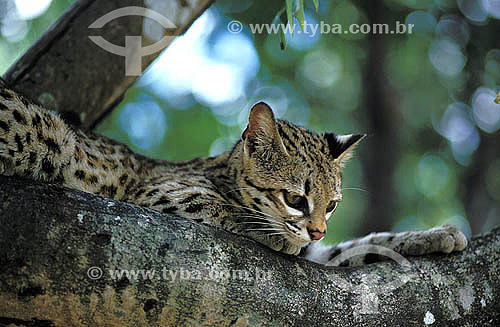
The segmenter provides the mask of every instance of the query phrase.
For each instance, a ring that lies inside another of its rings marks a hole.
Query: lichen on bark
[[[137,206],[51,185],[0,175],[0,263],[3,268],[0,272],[0,326],[141,326],[375,326],[380,325],[403,326],[423,325],[433,320],[432,326],[494,326],[500,318],[500,303],[497,293],[500,288],[500,228],[473,239],[465,252],[449,255],[431,255],[409,259],[411,266],[410,272],[392,261],[355,268],[324,267],[299,258],[276,253],[251,240],[177,217],[171,217]],[[152,278],[112,278],[109,271],[120,269],[154,271],[159,274]],[[383,288],[390,282],[404,276],[408,280],[395,290]],[[91,267],[102,269],[103,277],[92,279],[88,274]],[[214,280],[213,272],[238,272]],[[242,278],[238,273],[248,271],[250,278]]]

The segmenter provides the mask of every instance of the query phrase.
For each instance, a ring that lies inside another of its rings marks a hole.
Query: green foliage
[[[304,31],[304,0],[298,0],[297,3],[297,10],[295,14],[296,17],[299,22],[301,30]]]
[[[290,35],[293,36],[294,32],[294,17],[298,20],[301,31],[304,32],[305,14],[304,0],[285,0],[285,5],[277,14],[274,20],[273,19],[273,24],[284,23],[290,25]],[[283,29],[281,29],[280,34],[280,47],[283,51],[286,47],[286,37],[285,33]],[[316,11],[319,11],[319,0],[313,0],[314,8],[315,6]],[[282,16],[285,11],[286,13],[286,23],[282,17]]]
[[[293,20],[293,0],[286,0],[286,10],[288,22],[289,25],[290,23],[291,29],[291,34],[293,34],[294,21]]]
[[[313,0],[313,1],[315,8],[316,12],[320,11],[319,10],[319,0]]]

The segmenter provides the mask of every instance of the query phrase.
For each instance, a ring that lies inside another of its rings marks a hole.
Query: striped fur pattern
[[[164,213],[187,217],[197,222],[221,227],[231,232],[247,236],[277,251],[296,255],[303,252],[311,260],[323,263],[341,250],[362,242],[397,248],[406,254],[420,254],[430,252],[446,252],[463,249],[467,241],[459,231],[446,229],[437,233],[430,232],[431,246],[422,233],[400,235],[386,234],[375,236],[329,248],[310,246],[323,238],[327,229],[327,222],[342,198],[341,181],[341,170],[355,147],[366,135],[353,135],[339,136],[333,133],[319,134],[274,117],[272,110],[263,102],[254,105],[250,113],[248,127],[231,151],[212,158],[198,158],[183,162],[173,162],[150,159],[134,153],[124,145],[101,136],[74,128],[64,122],[59,116],[36,105],[4,86],[0,86],[0,174],[26,176],[36,180],[59,183],[67,187],[144,206]],[[425,241],[411,242],[420,238]],[[442,243],[443,237],[449,241]]]

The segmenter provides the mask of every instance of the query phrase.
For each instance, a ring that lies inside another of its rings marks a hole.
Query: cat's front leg
[[[432,228],[428,230],[393,233],[386,232],[380,233],[373,233],[362,238],[344,242],[338,244],[327,246],[323,246],[319,244],[313,244],[308,247],[305,254],[306,259],[319,263],[346,266],[356,266],[391,259],[382,253],[377,254],[378,250],[368,251],[340,262],[336,262],[335,258],[343,252],[363,245],[373,245],[380,246],[395,252],[403,256],[416,256],[431,253],[449,253],[453,251],[462,251],[467,245],[467,239],[463,233],[455,227],[451,225],[445,225]]]
[[[252,239],[258,242],[275,251],[295,256],[300,254],[302,248],[298,246],[292,244],[286,240],[286,239],[279,235],[268,235],[261,233],[255,232],[251,233],[253,232],[236,231],[236,233],[247,237]]]

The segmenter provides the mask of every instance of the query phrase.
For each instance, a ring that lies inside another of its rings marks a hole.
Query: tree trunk
[[[409,259],[409,269],[392,261],[355,268],[325,267],[294,257],[276,253],[248,239],[180,218],[166,216],[155,211],[77,191],[17,178],[0,177],[0,326],[320,326],[425,326],[497,326],[500,319],[500,300],[497,293],[500,288],[500,228],[472,240],[470,245],[464,252],[448,255],[430,255]],[[138,276],[112,277],[110,270],[129,269],[128,273],[139,272]],[[149,277],[140,274],[150,272]]]
[[[360,154],[367,189],[371,195],[364,214],[370,217],[360,228],[361,233],[389,231],[393,222],[392,218],[397,211],[397,193],[394,188],[393,181],[393,173],[397,164],[398,155],[401,149],[397,133],[400,116],[394,105],[393,93],[384,73],[386,52],[388,45],[388,38],[393,35],[377,34],[371,34],[367,41],[367,59],[364,68],[363,105],[367,123],[366,130],[369,134],[369,146],[365,146]],[[370,24],[393,23],[388,15],[389,11],[382,1],[362,1],[358,3],[364,9]]]

